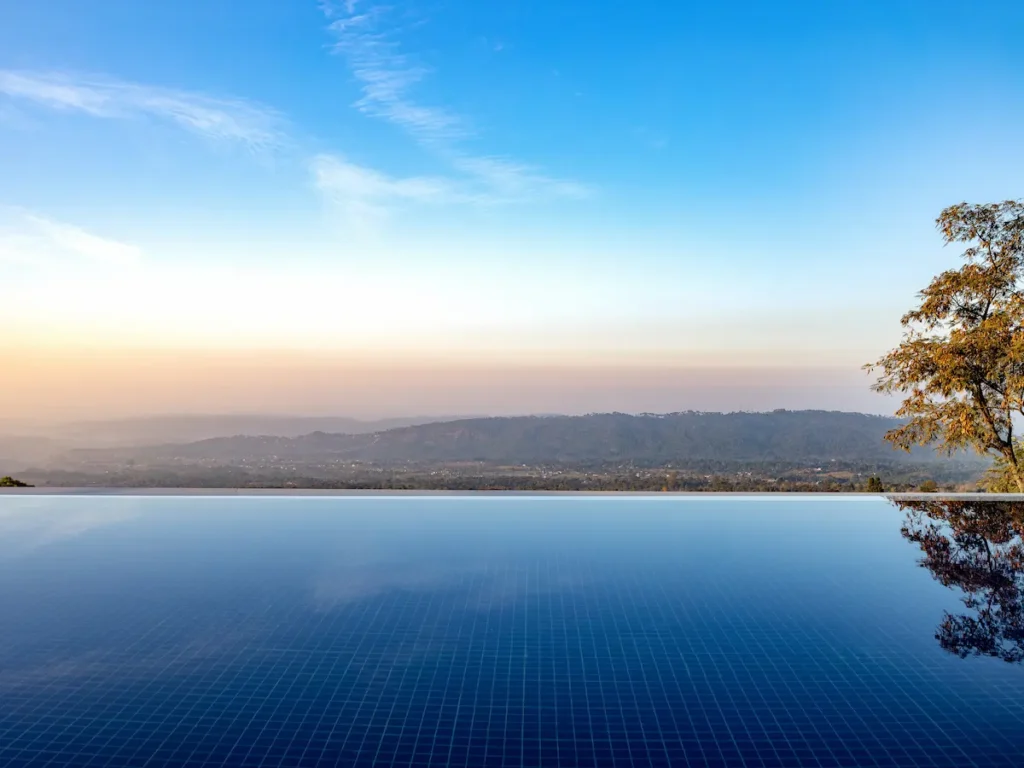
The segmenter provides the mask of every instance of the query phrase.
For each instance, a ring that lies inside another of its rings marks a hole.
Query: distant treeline
[[[855,471],[833,467],[793,469],[774,474],[748,469],[714,473],[673,469],[565,469],[559,470],[528,468],[505,469],[481,468],[406,470],[387,468],[364,469],[333,477],[296,471],[250,470],[234,467],[198,468],[192,467],[175,470],[153,470],[130,468],[100,474],[62,471],[42,472],[32,477],[41,485],[110,487],[271,488],[377,490],[446,490],[690,492],[699,491],[793,492],[910,491],[919,490],[976,491],[981,474],[976,467],[953,465],[945,466],[872,465]]]

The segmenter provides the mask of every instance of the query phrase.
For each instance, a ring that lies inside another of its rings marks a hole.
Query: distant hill
[[[264,435],[296,437],[319,431],[331,433],[362,434],[437,421],[439,417],[405,417],[366,421],[345,417],[313,417],[248,414],[210,415],[161,415],[40,425],[27,422],[0,423],[0,435],[30,435],[35,439],[45,439],[51,449],[57,446],[68,448],[145,446],[158,444],[185,443],[232,435]],[[20,440],[27,447],[29,438],[20,436]],[[8,440],[13,444],[15,437]]]
[[[6,474],[10,472],[19,472],[24,469],[33,466],[47,463],[63,454],[67,447],[47,438],[0,434],[0,474]]]
[[[320,431],[301,436],[224,437],[183,444],[133,449],[129,457],[151,463],[166,461],[196,461],[235,464],[266,460],[433,464],[476,461],[497,464],[628,462],[661,464],[706,461],[755,462],[868,462],[927,461],[941,458],[928,448],[909,454],[894,450],[882,439],[886,431],[900,424],[896,419],[856,413],[782,410],[765,413],[721,413],[687,412],[657,415],[599,414],[576,416],[477,418],[406,426],[367,434],[337,434]],[[79,459],[112,457],[112,452],[76,451]],[[960,459],[984,461],[968,453]]]

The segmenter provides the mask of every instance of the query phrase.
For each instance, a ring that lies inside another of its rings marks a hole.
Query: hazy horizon
[[[773,410],[778,408],[856,411],[891,415],[897,403],[870,391],[870,377],[863,371],[840,368],[669,368],[653,366],[516,366],[395,363],[388,365],[348,362],[324,356],[280,355],[271,363],[260,356],[236,355],[191,356],[150,354],[146,356],[72,358],[24,357],[2,386],[9,414],[36,421],[64,421],[164,415],[232,415],[340,416],[369,420],[385,418],[473,414],[501,416],[540,413],[641,412]]]

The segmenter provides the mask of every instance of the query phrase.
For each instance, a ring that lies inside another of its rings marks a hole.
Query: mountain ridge
[[[506,416],[467,418],[410,425],[361,434],[316,432],[294,437],[265,435],[216,437],[188,443],[147,446],[117,453],[142,461],[202,461],[228,464],[270,460],[418,464],[465,462],[512,464],[619,462],[657,463],[714,460],[745,461],[937,461],[941,459],[931,448],[916,449],[910,454],[892,449],[883,439],[885,432],[902,423],[893,417],[838,411],[780,409],[768,412],[728,412],[684,411],[662,414],[595,413],[578,416]],[[115,450],[103,449],[72,451],[79,459],[114,457]],[[958,458],[970,460],[971,456],[962,454]]]

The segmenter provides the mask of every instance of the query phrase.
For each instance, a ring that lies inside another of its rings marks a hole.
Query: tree
[[[886,434],[885,439],[895,447],[909,452],[912,446],[936,443],[947,455],[969,447],[981,454],[995,454],[1000,460],[999,475],[1019,492],[1024,492],[1024,448],[1015,436],[1013,418],[1024,413],[1024,297],[1017,283],[1024,275],[1024,200],[982,205],[957,204],[943,210],[936,222],[946,244],[963,243],[965,264],[959,269],[942,272],[919,295],[921,305],[903,316],[904,338],[898,347],[865,369],[882,371],[872,389],[882,393],[902,393],[906,395],[896,415],[907,421]]]
[[[884,493],[884,487],[879,477],[873,476],[868,479],[866,486],[866,491],[869,493]]]
[[[31,487],[30,485],[21,481],[17,480],[10,476],[0,477],[0,487]]]
[[[942,648],[960,657],[989,656],[1013,663],[1024,662],[1024,504],[1017,502],[938,500],[903,500],[894,503],[908,514],[902,529],[902,536],[920,547],[923,557],[919,562],[943,585],[956,590],[967,612],[962,614],[945,613],[935,636]]]

